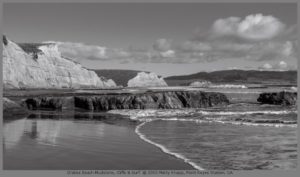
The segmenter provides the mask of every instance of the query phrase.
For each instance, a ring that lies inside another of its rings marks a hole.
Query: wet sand
[[[27,118],[4,122],[4,153],[3,161],[5,170],[88,170],[92,169],[97,170],[120,170],[124,169],[135,170],[147,170],[151,169],[156,170],[170,169],[179,170],[194,170],[193,167],[179,159],[163,152],[158,148],[140,139],[134,131],[137,123],[119,123],[121,121],[108,119],[99,120],[57,119],[43,119],[32,116]]]

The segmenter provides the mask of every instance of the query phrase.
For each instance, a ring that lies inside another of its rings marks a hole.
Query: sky
[[[3,9],[4,13],[3,17],[4,31],[8,38],[16,42],[56,42],[62,55],[72,59],[91,69],[127,69],[151,71],[163,76],[189,74],[204,71],[212,71],[229,69],[289,70],[297,68],[297,56],[296,51],[298,44],[297,37],[297,5],[293,3],[64,3],[5,3]]]

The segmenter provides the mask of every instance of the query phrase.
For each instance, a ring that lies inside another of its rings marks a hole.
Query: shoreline
[[[139,124],[126,121],[113,120],[108,122],[97,120],[76,120],[62,119],[58,120],[37,118],[31,119],[25,118],[4,122],[4,135],[6,138],[4,142],[3,167],[6,170],[86,170],[196,170],[191,165],[165,152],[140,138],[138,134],[136,134],[135,129]],[[55,144],[46,144],[42,142],[36,142],[36,140],[27,136],[32,133],[32,127],[25,128],[29,125],[37,127],[38,135],[45,138],[49,137],[49,132],[54,131],[46,124],[48,121],[50,126],[56,124],[53,128],[58,134]],[[90,132],[95,125],[101,126],[102,137],[92,137],[96,140],[90,142],[85,139],[78,141],[76,138],[77,133],[71,135],[71,137],[64,137],[64,134],[77,131],[87,134],[95,132]],[[11,127],[19,127],[25,126],[24,130],[19,130],[13,134],[20,134],[19,140],[15,142],[9,139],[9,133],[12,132]],[[72,144],[72,137],[75,138],[73,144],[81,144],[86,141],[91,144],[90,147],[84,145],[82,149]],[[82,129],[86,123],[91,126],[91,130]],[[71,143],[65,143],[59,139],[63,139]],[[77,128],[69,129],[73,124]],[[93,151],[100,152],[95,154]]]
[[[205,170],[180,154],[172,152],[163,146],[152,141],[138,130],[147,122],[141,122],[139,125],[137,119],[134,126],[130,125],[130,120],[126,120],[123,115],[104,115],[108,112],[95,112],[82,109],[77,109],[78,107],[73,107],[67,107],[58,112],[54,111],[38,111],[26,110],[31,116],[18,115],[27,121],[32,127],[23,132],[17,128],[8,132],[6,135],[15,131],[21,131],[20,138],[24,141],[12,142],[18,145],[13,147],[16,149],[6,149],[4,145],[4,169],[9,170],[41,170],[45,169],[56,170],[77,170],[98,170],[126,169],[155,170]],[[86,147],[73,147],[71,143],[84,143],[86,139],[67,139],[76,137],[77,133],[73,136],[74,131],[88,133],[87,138],[94,137],[96,141],[86,142],[91,145],[92,152]],[[56,136],[60,139],[65,139],[70,145],[63,142],[53,143],[57,148],[49,147],[33,138],[38,138],[41,133],[43,138],[54,138],[51,136]],[[5,111],[4,120],[12,120],[8,122],[4,121],[4,126],[18,121],[17,115],[6,114],[11,111]],[[130,93],[126,92],[121,92],[113,93],[118,95],[148,93],[148,91],[140,90],[137,92]],[[43,124],[34,135],[33,131],[34,127],[39,127],[39,123],[47,120],[53,124]],[[97,124],[101,124],[100,129],[93,132],[89,128],[93,123]],[[20,103],[21,99],[29,95],[17,95],[11,100]],[[67,152],[63,160],[54,152],[58,150],[61,154]],[[52,160],[46,159],[45,162],[41,162],[37,159],[44,159],[49,157],[48,152],[53,155]],[[97,138],[98,130],[102,131],[103,137]],[[216,114],[233,114],[230,112],[220,112]],[[61,123],[69,125],[60,127],[56,125]],[[73,137],[64,137],[64,134],[72,134]],[[73,93],[68,94],[92,94],[96,93]],[[30,148],[28,155],[22,153]],[[66,94],[59,91],[54,94]],[[256,97],[251,96],[252,101],[256,99]],[[99,95],[112,94],[107,92]],[[5,141],[11,142],[5,136]],[[85,151],[92,153],[87,155]],[[29,160],[32,163],[24,163]],[[20,105],[15,108],[21,109]],[[19,112],[14,109],[13,113]],[[85,122],[86,126],[80,125]],[[65,133],[60,135],[60,131]],[[34,148],[38,148],[36,153]],[[101,151],[93,155],[90,154]],[[65,150],[70,147],[69,151]],[[60,164],[61,161],[66,163]],[[261,113],[257,111],[253,113]],[[33,159],[29,156],[33,155]]]
[[[204,169],[188,159],[182,155],[177,153],[174,153],[170,151],[162,145],[159,144],[154,142],[147,138],[145,138],[147,137],[138,130],[143,126],[143,125],[147,123],[148,122],[144,122],[138,125],[137,126],[135,130],[136,134],[139,135],[140,138],[146,142],[155,146],[159,148],[160,148],[160,150],[167,154],[174,156],[179,159],[183,160],[186,163],[190,165],[197,170],[202,171],[206,169]]]

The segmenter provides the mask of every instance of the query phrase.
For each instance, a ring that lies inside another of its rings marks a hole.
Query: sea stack
[[[295,105],[297,101],[297,92],[288,92],[282,91],[284,92],[264,93],[260,94],[257,100],[259,102],[263,104],[267,104],[284,105]]]
[[[161,87],[168,86],[167,84],[162,77],[158,76],[154,73],[153,72],[149,73],[143,72],[141,72],[137,74],[137,76],[129,80],[127,86],[130,87]]]

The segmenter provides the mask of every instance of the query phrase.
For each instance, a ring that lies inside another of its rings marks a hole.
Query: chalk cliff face
[[[168,86],[166,82],[165,82],[163,78],[159,78],[155,73],[149,73],[141,72],[137,74],[137,76],[129,80],[127,84],[128,87],[153,87]]]
[[[113,80],[108,80],[98,76],[95,72],[84,68],[80,64],[63,57],[59,51],[56,44],[21,44],[22,48],[17,44],[3,37],[3,78],[4,88],[106,88],[115,87],[116,85]]]

